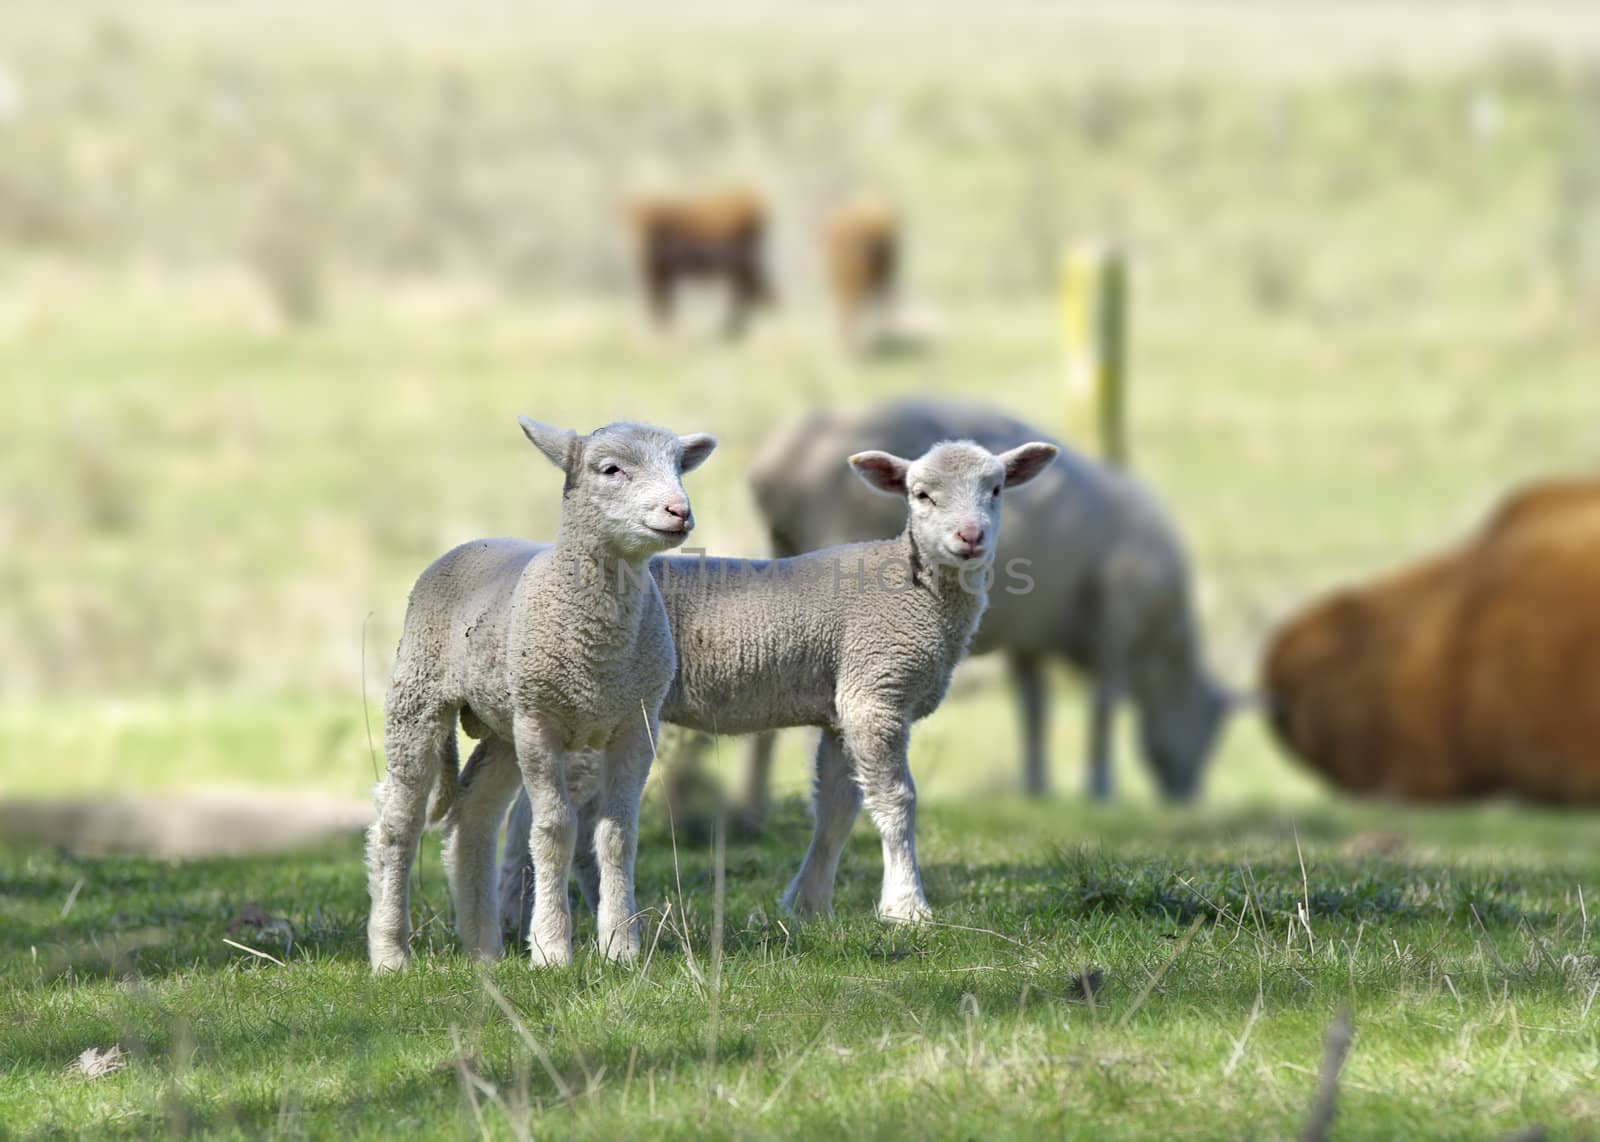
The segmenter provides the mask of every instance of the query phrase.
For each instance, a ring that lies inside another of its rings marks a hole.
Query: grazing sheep
[[[1097,800],[1110,798],[1114,708],[1125,693],[1137,707],[1143,753],[1164,796],[1180,800],[1194,796],[1229,701],[1203,665],[1200,629],[1192,605],[1188,565],[1176,530],[1153,496],[1131,476],[1088,461],[1060,444],[1061,457],[1049,472],[1015,497],[995,561],[1002,571],[1015,565],[1032,589],[996,592],[972,645],[974,654],[1003,651],[1021,699],[1026,791],[1039,796],[1047,789],[1045,663],[1062,657],[1093,680],[1088,743],[1090,792]],[[915,401],[861,409],[813,411],[776,435],[753,465],[750,482],[777,556],[894,533],[904,522],[899,507],[841,481],[823,458],[838,452],[874,447],[912,455],[934,440],[963,435],[994,451],[1049,436],[1003,413],[976,405]],[[773,741],[769,734],[756,742],[749,766],[743,813],[754,824],[766,816]]]
[[[731,296],[725,331],[730,338],[742,333],[751,307],[772,301],[774,295],[763,264],[763,244],[767,222],[765,204],[759,195],[749,190],[729,190],[689,197],[667,197],[636,201],[629,210],[637,241],[640,267],[653,316],[662,328],[672,321],[676,289],[680,278],[725,278]]]
[[[1000,525],[1001,492],[1023,486],[1047,466],[1058,450],[1048,443],[1024,443],[997,456],[970,441],[938,443],[914,462],[877,450],[852,455],[849,467],[871,488],[894,497],[906,522],[897,536],[770,561],[662,557],[651,562],[666,603],[679,656],[678,672],[663,707],[663,717],[681,726],[713,733],[741,733],[799,725],[821,727],[813,797],[814,835],[801,867],[782,898],[783,907],[804,918],[829,913],[838,858],[864,799],[882,838],[885,871],[877,914],[892,921],[916,921],[929,915],[914,846],[915,788],[908,765],[909,725],[936,709],[986,605]],[[501,886],[503,919],[512,927],[525,908],[526,855],[519,851],[521,802],[511,815]],[[579,867],[585,896],[594,899],[592,874]],[[535,910],[547,882],[534,883]]]
[[[1461,546],[1370,582],[1340,590],[1288,620],[1271,641],[1265,661],[1264,684],[1272,725],[1285,746],[1339,787],[1351,792],[1414,801],[1442,801],[1506,793],[1538,801],[1580,803],[1600,801],[1600,478],[1541,483],[1514,494]]]
[[[900,241],[897,217],[886,205],[864,199],[838,208],[825,222],[823,236],[828,276],[843,333],[850,342],[859,340],[862,323],[869,311],[875,311],[881,323],[887,319],[899,269]]]
[[[630,959],[637,953],[633,880],[639,800],[649,768],[659,708],[676,670],[675,653],[659,590],[645,568],[650,556],[682,543],[694,524],[680,478],[710,455],[714,439],[632,424],[610,424],[585,437],[521,419],[526,436],[565,476],[558,538],[548,549],[509,539],[479,540],[457,547],[425,570],[411,594],[386,706],[387,773],[377,792],[378,816],[369,833],[370,955],[374,970],[400,968],[406,960],[409,927],[407,885],[430,791],[439,788],[430,817],[444,816],[445,860],[463,942],[472,953],[498,955],[501,931],[494,896],[494,849],[498,822],[520,779],[533,804],[532,848],[535,879],[542,887],[528,943],[535,965],[571,962],[571,920],[565,891],[576,833],[575,804],[586,806],[598,868],[599,942],[609,958]],[[459,785],[456,772],[455,728],[458,720],[481,740]]]

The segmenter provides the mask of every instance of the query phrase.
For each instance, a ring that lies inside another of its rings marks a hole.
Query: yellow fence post
[[[1063,258],[1059,309],[1071,427],[1068,435],[1080,443],[1090,438],[1101,459],[1120,467],[1129,463],[1129,450],[1126,429],[1126,386],[1127,268],[1125,255],[1120,249],[1097,243],[1069,250]]]

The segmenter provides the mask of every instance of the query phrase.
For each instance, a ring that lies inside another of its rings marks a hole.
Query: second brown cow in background
[[[882,202],[863,199],[838,207],[825,222],[822,235],[828,280],[845,338],[852,343],[860,343],[867,318],[874,318],[882,335],[890,315],[901,258],[901,240],[898,220],[894,212]]]
[[[1542,483],[1512,496],[1465,545],[1388,576],[1338,592],[1291,619],[1271,642],[1265,665],[1266,697],[1277,736],[1298,756],[1344,791],[1415,801],[1443,801],[1504,793],[1546,802],[1600,802],[1600,478]]]

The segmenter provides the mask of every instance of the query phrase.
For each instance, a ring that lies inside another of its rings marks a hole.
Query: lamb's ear
[[[1019,446],[999,455],[1005,474],[1004,486],[1008,488],[1027,483],[1040,473],[1055,459],[1059,450],[1054,444],[1033,442]]]
[[[707,459],[718,443],[714,437],[701,433],[697,433],[678,437],[682,448],[682,460],[679,471],[686,473],[695,469]]]
[[[889,494],[904,497],[907,492],[907,475],[910,465],[909,461],[882,451],[866,451],[849,456],[849,464],[859,477],[874,489]]]
[[[528,417],[520,416],[519,423],[525,435],[554,465],[564,471],[569,471],[572,462],[574,447],[579,438],[572,430],[560,429],[535,421]]]

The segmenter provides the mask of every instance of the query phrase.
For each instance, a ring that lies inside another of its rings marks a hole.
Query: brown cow
[[[1334,594],[1291,619],[1276,635],[1267,654],[1264,680],[1273,726],[1284,744],[1347,791],[1418,801],[1442,801],[1504,793],[1542,802],[1600,802],[1600,477],[1536,484],[1510,497],[1466,544],[1408,569]]]
[[[857,340],[863,319],[869,310],[876,311],[880,321],[886,319],[895,287],[900,255],[900,238],[897,217],[886,205],[864,199],[838,208],[827,219],[823,231],[828,276],[843,332],[849,341]]]
[[[728,282],[730,305],[725,331],[730,338],[743,332],[750,308],[773,300],[773,292],[764,267],[762,250],[767,221],[765,203],[754,191],[734,189],[688,197],[662,197],[633,202],[629,211],[637,239],[639,262],[652,313],[658,325],[665,327],[672,320],[675,292],[680,278],[722,278]]]

